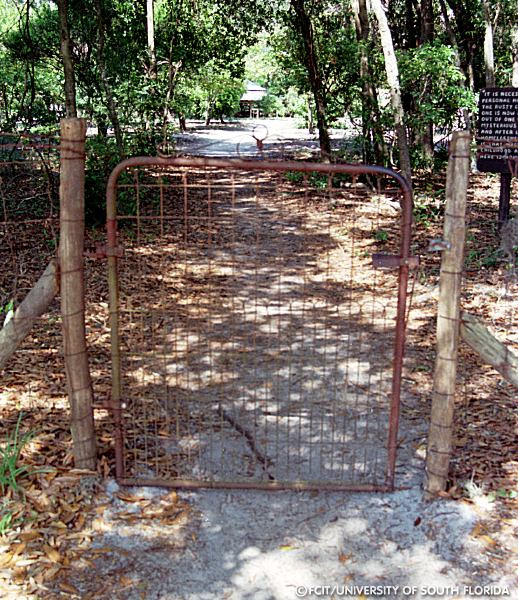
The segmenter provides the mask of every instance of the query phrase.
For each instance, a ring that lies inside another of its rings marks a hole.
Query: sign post
[[[514,161],[518,161],[518,88],[508,87],[506,88],[485,88],[480,91],[477,145],[477,167],[479,171],[486,172],[500,173],[500,191],[498,221],[499,228],[509,219],[510,211],[511,179],[513,171],[510,166]]]

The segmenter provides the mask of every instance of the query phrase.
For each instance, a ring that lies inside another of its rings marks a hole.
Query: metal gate
[[[115,422],[117,479],[123,484],[205,487],[378,490],[393,489],[405,330],[408,272],[416,260],[410,256],[412,206],[408,185],[399,175],[382,167],[311,163],[145,157],[125,160],[113,171],[107,188],[107,214],[112,376],[111,406]]]

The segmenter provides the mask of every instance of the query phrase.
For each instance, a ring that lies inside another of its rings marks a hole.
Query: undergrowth
[[[25,447],[30,443],[36,434],[34,431],[29,431],[22,434],[20,430],[23,414],[20,412],[17,422],[13,431],[7,434],[5,441],[0,445],[0,490],[2,494],[2,500],[0,506],[0,536],[16,524],[13,514],[11,505],[13,498],[17,498],[23,495],[23,490],[20,482],[34,474],[42,471],[42,469],[37,469],[25,464],[21,464],[22,452]]]

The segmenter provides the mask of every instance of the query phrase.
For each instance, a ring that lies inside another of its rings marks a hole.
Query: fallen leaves
[[[61,563],[62,559],[61,555],[60,554],[56,549],[51,547],[47,545],[43,545],[43,551],[44,551],[47,558],[52,562],[57,563]]]
[[[0,594],[4,590],[2,582],[26,591],[28,598],[55,597],[49,594],[54,589],[78,598],[89,597],[82,589],[99,583],[88,574],[97,571],[99,565],[117,557],[129,560],[131,552],[120,547],[108,546],[92,547],[92,543],[98,536],[110,531],[115,523],[134,526],[153,528],[153,535],[174,538],[171,532],[180,530],[189,520],[191,509],[189,505],[181,500],[176,491],[153,496],[120,490],[111,497],[98,493],[95,503],[91,504],[91,492],[82,488],[80,473],[65,472],[45,480],[43,486],[40,479],[35,478],[29,483],[25,510],[32,513],[32,522],[27,521],[23,530],[9,532],[0,548]],[[121,588],[133,588],[134,578],[124,574],[116,580]],[[39,497],[37,489],[45,486],[45,491]],[[92,599],[97,596],[92,592]]]
[[[71,584],[64,582],[59,583],[59,587],[62,591],[67,593],[70,594],[80,596],[80,593],[78,589]]]
[[[471,532],[471,537],[478,540],[482,542],[487,546],[491,547],[497,545],[497,543],[487,532],[487,525],[480,520],[475,526]]]

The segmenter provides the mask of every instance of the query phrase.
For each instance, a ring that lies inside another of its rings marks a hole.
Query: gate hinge
[[[96,259],[104,259],[110,256],[115,256],[121,258],[124,256],[124,249],[122,246],[112,247],[110,248],[105,245],[107,244],[99,244],[95,246],[95,251],[86,251],[83,256]]]
[[[125,409],[127,405],[125,402],[121,402],[117,407],[112,401],[111,393],[109,393],[108,396],[101,400],[97,401],[92,404],[92,408],[95,410],[109,410],[107,411],[121,410]]]
[[[379,253],[372,254],[372,264],[374,268],[384,268],[393,269],[398,268],[401,266],[407,266],[411,269],[416,269],[419,265],[419,256],[411,256],[404,258],[394,255]]]
[[[106,400],[98,401],[94,402],[92,405],[93,410],[111,410],[111,405],[109,401],[110,400],[104,399]]]

